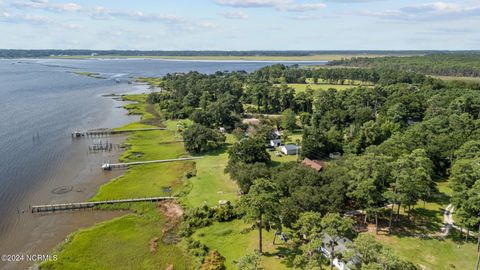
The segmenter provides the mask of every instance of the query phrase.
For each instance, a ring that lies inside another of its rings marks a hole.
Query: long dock
[[[99,129],[93,129],[85,131],[75,131],[72,133],[72,137],[77,137],[100,136],[106,136],[114,134],[127,133],[127,132],[144,131],[165,130],[167,129],[165,128],[149,128],[129,129],[123,129],[117,130],[105,128],[101,128]]]
[[[123,168],[125,168],[131,165],[139,165],[146,164],[159,163],[163,163],[181,161],[186,161],[200,159],[203,157],[189,157],[187,158],[168,159],[162,160],[140,161],[136,162],[122,163],[106,163],[102,165],[102,169],[107,170]]]
[[[32,213],[61,211],[83,209],[92,208],[96,206],[103,205],[123,203],[146,202],[154,202],[166,200],[173,200],[178,197],[149,197],[147,198],[143,198],[125,199],[115,200],[97,201],[87,202],[71,203],[57,204],[41,205],[31,206],[31,211]]]

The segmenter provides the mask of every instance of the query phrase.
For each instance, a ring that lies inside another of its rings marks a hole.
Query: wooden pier
[[[120,149],[120,144],[115,144],[108,141],[104,142],[100,141],[97,141],[90,145],[89,146],[89,152],[93,152],[108,151],[116,150]]]
[[[166,128],[149,128],[129,129],[123,129],[117,130],[106,128],[102,128],[98,129],[93,129],[82,132],[83,131],[74,131],[71,135],[72,137],[77,138],[84,137],[103,136],[107,136],[115,134],[116,134],[139,131],[147,131],[162,130],[166,130]]]
[[[102,169],[104,170],[121,169],[127,168],[128,166],[133,165],[139,165],[157,163],[177,162],[178,161],[186,161],[200,159],[203,157],[189,157],[187,158],[168,159],[162,160],[157,160],[143,161],[124,163],[106,163],[102,165]]]
[[[168,200],[173,200],[178,197],[149,197],[147,198],[123,199],[116,200],[96,201],[89,202],[69,203],[59,204],[41,205],[31,206],[31,213],[48,212],[62,211],[69,210],[74,210],[92,208],[96,206],[103,205],[123,203],[147,202],[154,202]]]

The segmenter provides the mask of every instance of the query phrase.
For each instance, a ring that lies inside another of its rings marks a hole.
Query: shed
[[[308,158],[305,158],[302,162],[303,165],[310,167],[318,172],[324,169],[326,164],[326,162],[325,161],[317,160],[312,160]]]
[[[296,145],[290,144],[289,145],[285,145],[280,147],[280,151],[286,155],[295,155],[300,151],[300,147]]]
[[[281,146],[282,141],[280,140],[282,139],[273,139],[271,140],[270,141],[270,146],[273,147],[277,147]]]

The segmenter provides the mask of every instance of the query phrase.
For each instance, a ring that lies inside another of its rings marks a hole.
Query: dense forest
[[[480,77],[480,53],[476,51],[471,52],[455,53],[440,53],[428,54],[424,56],[396,57],[380,57],[376,58],[356,57],[349,59],[338,60],[329,62],[328,65],[337,66],[362,67],[371,68],[381,68],[393,70],[397,70],[412,71],[430,75],[453,76]]]
[[[201,153],[221,147],[225,140],[219,129],[233,133],[238,140],[228,151],[229,161],[225,170],[238,185],[243,195],[238,204],[227,209],[197,209],[186,214],[182,230],[184,236],[191,235],[195,229],[219,221],[242,218],[260,230],[268,226],[279,231],[288,228],[305,236],[295,264],[308,270],[321,264],[322,259],[314,256],[311,245],[319,245],[317,241],[320,232],[341,237],[356,237],[350,219],[341,215],[348,211],[362,209],[366,214],[365,219],[374,220],[376,230],[380,229],[379,220],[383,220],[389,234],[399,227],[401,207],[408,219],[416,213],[414,208],[418,202],[434,200],[438,195],[437,181],[449,179],[453,191],[452,202],[456,208],[456,223],[470,230],[477,230],[480,223],[480,169],[479,165],[480,133],[480,85],[473,83],[441,81],[409,70],[392,70],[388,68],[329,68],[307,69],[296,66],[273,65],[253,72],[218,72],[210,75],[193,72],[185,74],[167,74],[157,85],[162,91],[151,93],[147,101],[159,107],[165,117],[175,119],[190,118],[195,123],[184,132],[185,147],[192,153]],[[328,160],[328,167],[320,173],[295,162],[274,165],[265,147],[275,130],[291,131],[297,128],[302,129],[301,156],[316,160]],[[308,82],[313,85],[319,81],[338,84],[352,83],[352,88],[347,90],[333,89],[316,91],[307,87],[306,91],[296,91],[288,84]],[[391,256],[387,261],[361,261],[362,269],[378,269],[372,267],[379,264],[388,269],[418,269],[414,265]],[[259,124],[252,127],[241,121],[252,116],[259,118]],[[358,236],[357,245],[362,246],[375,240]],[[355,86],[355,81],[368,82],[369,86]],[[332,158],[331,153],[341,153],[341,158]],[[262,251],[262,233],[258,250]]]

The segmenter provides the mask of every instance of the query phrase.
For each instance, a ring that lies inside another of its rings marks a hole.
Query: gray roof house
[[[290,144],[289,145],[285,145],[280,147],[280,151],[286,155],[295,155],[300,151],[300,147],[296,145]]]
[[[347,261],[344,261],[335,257],[333,261],[334,266],[339,270],[353,270],[357,268],[354,266],[360,262],[360,258],[357,256],[353,256],[353,258]],[[344,237],[339,237],[341,238],[333,240],[334,246],[334,251],[336,254],[340,254],[344,253],[349,250],[349,245],[353,242],[349,239]],[[327,258],[331,258],[331,247],[332,239],[329,235],[325,233],[322,243],[321,250],[322,254]]]
[[[274,139],[270,140],[270,146],[273,147],[277,147],[281,146],[282,142],[281,139]]]

